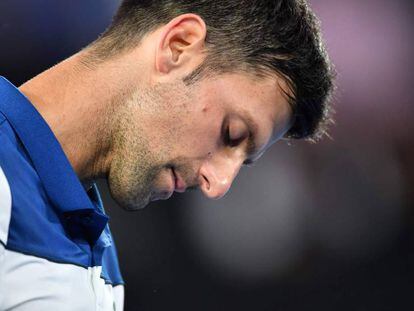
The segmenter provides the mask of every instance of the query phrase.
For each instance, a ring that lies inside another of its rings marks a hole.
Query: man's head
[[[139,68],[140,76],[136,81],[127,81],[124,92],[116,95],[116,104],[110,119],[115,126],[112,131],[111,165],[108,174],[109,185],[113,196],[124,208],[133,209],[145,206],[149,201],[169,197],[173,191],[183,191],[188,187],[200,187],[207,197],[218,198],[226,193],[242,165],[256,160],[272,144],[281,137],[314,139],[323,135],[329,116],[328,102],[332,88],[332,71],[320,38],[318,22],[303,0],[249,1],[182,0],[138,1],[128,0],[123,2],[109,29],[87,49],[85,62],[90,66],[121,58],[128,59],[129,66]]]

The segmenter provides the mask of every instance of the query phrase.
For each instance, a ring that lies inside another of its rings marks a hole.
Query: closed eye
[[[240,137],[235,139],[231,137],[230,128],[231,127],[227,127],[225,135],[225,144],[231,147],[235,147],[237,146],[243,141],[244,137]]]
[[[245,154],[246,154],[246,159],[242,164],[249,167],[253,167],[256,161],[252,160],[253,155],[256,154],[256,146],[255,142],[256,132],[252,130],[251,123],[247,122],[249,126],[246,126],[246,121],[232,119],[232,123],[230,123],[228,119],[224,124],[222,133],[223,141],[226,146],[233,147],[237,147],[247,139]]]
[[[230,126],[227,126],[226,129],[224,137],[225,143],[227,145],[231,147],[236,147],[242,143],[247,137],[248,139],[248,133],[243,130],[237,129],[230,129]]]

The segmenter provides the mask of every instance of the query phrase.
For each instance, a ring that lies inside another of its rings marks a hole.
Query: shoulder
[[[9,158],[9,154],[10,150],[15,148],[11,143],[9,137],[9,132],[7,128],[7,121],[3,114],[0,112],[0,165],[0,210],[2,213],[0,216],[4,215],[4,211],[11,209],[11,193],[10,186],[8,181],[5,167],[8,166],[8,162],[6,158]],[[1,228],[0,229],[0,242],[2,239]],[[2,219],[4,217],[0,217],[0,227],[1,227]]]
[[[9,225],[11,217],[12,200],[11,191],[8,181],[4,172],[0,164],[0,243],[6,244],[7,242]]]
[[[3,169],[4,174],[7,176],[7,170],[10,166],[14,166],[21,156],[19,156],[22,152],[22,151],[19,145],[19,141],[15,133],[7,120],[4,115],[0,111],[0,147],[1,145],[0,152],[0,165]]]
[[[0,111],[0,143],[2,147],[0,150],[0,154],[3,150],[3,152],[7,152],[7,148],[11,148],[10,143],[15,140],[15,134],[8,121],[4,114]]]
[[[12,207],[12,194],[9,177],[10,179],[10,175],[8,172],[10,167],[13,167],[15,161],[16,145],[12,144],[14,134],[9,125],[6,118],[0,110],[0,184],[0,243],[7,244]]]
[[[6,120],[6,119],[2,112],[0,110],[0,127]]]

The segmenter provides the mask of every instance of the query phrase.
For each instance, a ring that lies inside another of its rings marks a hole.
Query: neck
[[[51,68],[25,83],[19,88],[36,108],[48,124],[58,140],[71,164],[80,179],[85,183],[100,177],[105,177],[109,171],[111,160],[111,137],[112,125],[109,121],[114,107],[115,99],[121,94],[125,94],[125,83],[114,70],[114,65],[109,63],[100,65],[96,68],[90,69],[80,61],[81,54],[77,54]]]

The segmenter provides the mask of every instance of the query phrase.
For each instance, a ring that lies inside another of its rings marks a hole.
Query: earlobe
[[[189,69],[198,61],[202,61],[206,34],[206,27],[202,18],[194,14],[184,14],[175,18],[163,27],[162,31],[159,37],[159,42],[155,56],[156,57],[155,61],[156,69],[159,73],[166,74],[174,70],[181,69],[185,71]]]

